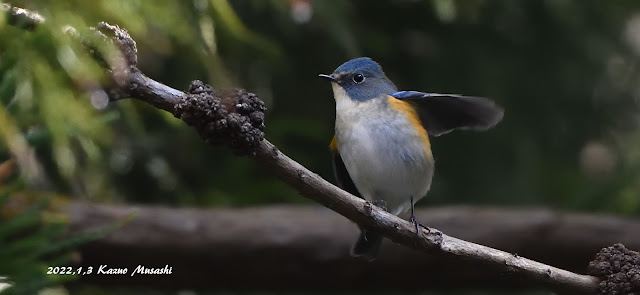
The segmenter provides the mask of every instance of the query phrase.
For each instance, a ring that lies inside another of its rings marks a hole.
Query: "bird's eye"
[[[352,79],[353,79],[353,81],[357,84],[362,83],[365,79],[364,75],[360,74],[355,74],[357,75],[354,75]]]

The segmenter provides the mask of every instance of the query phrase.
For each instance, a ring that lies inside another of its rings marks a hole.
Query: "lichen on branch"
[[[266,109],[263,102],[254,94],[242,89],[229,89],[218,91],[198,80],[194,80],[189,87],[188,95],[175,105],[174,115],[195,128],[205,142],[216,145],[223,144],[227,146],[237,155],[254,154],[258,145],[264,138],[264,113]]]

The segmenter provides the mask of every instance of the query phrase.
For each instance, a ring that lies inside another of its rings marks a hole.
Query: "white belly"
[[[336,137],[340,154],[349,173],[354,183],[364,198],[369,201],[384,200],[390,213],[397,215],[410,209],[412,196],[415,202],[424,197],[429,189],[433,172],[433,160],[429,151],[427,151],[416,132],[410,128],[408,122],[402,117],[394,117],[353,116],[345,113],[337,115],[336,126]],[[344,120],[347,116],[351,118],[359,118],[355,120]]]

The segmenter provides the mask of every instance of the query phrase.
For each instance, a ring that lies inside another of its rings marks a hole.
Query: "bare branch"
[[[131,269],[139,264],[168,264],[174,267],[175,274],[165,279],[141,282],[137,276],[119,280],[119,284],[142,284],[149,287],[190,288],[198,287],[243,290],[286,289],[325,290],[373,288],[394,290],[401,286],[406,290],[416,290],[464,287],[518,288],[539,288],[536,282],[525,280],[517,273],[505,271],[505,267],[488,267],[483,264],[443,255],[427,255],[390,242],[385,242],[379,257],[374,263],[356,260],[345,254],[357,236],[358,227],[341,216],[320,206],[273,206],[237,209],[225,208],[202,209],[123,205],[101,205],[73,202],[65,210],[70,217],[71,232],[82,232],[101,225],[111,223],[135,212],[136,218],[105,238],[80,248],[84,265],[107,264]],[[544,209],[519,209],[463,207],[438,207],[417,210],[416,215],[423,222],[437,227],[460,238],[559,265],[573,271],[585,271],[588,262],[600,248],[622,241],[630,248],[640,249],[640,220],[612,216],[562,213]],[[92,276],[81,278],[85,282],[109,285],[114,284],[114,277]],[[326,277],[327,270],[331,270],[332,276]],[[273,265],[282,265],[287,267],[269,267]]]
[[[8,14],[8,20],[9,24],[27,29],[33,29],[44,22],[46,19],[39,14],[25,9],[14,7],[8,4],[4,3],[0,3],[0,10]]]

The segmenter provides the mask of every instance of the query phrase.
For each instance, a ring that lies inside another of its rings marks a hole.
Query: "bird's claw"
[[[420,231],[419,229],[420,227],[425,229],[427,232],[431,232],[430,228],[429,228],[423,224],[417,221],[418,220],[414,217],[416,216],[411,216],[410,219],[410,221],[414,226],[416,230],[416,235],[419,236]]]
[[[388,212],[387,206],[387,202],[384,200],[373,200],[369,203],[371,203],[376,206],[382,209],[387,212]]]

